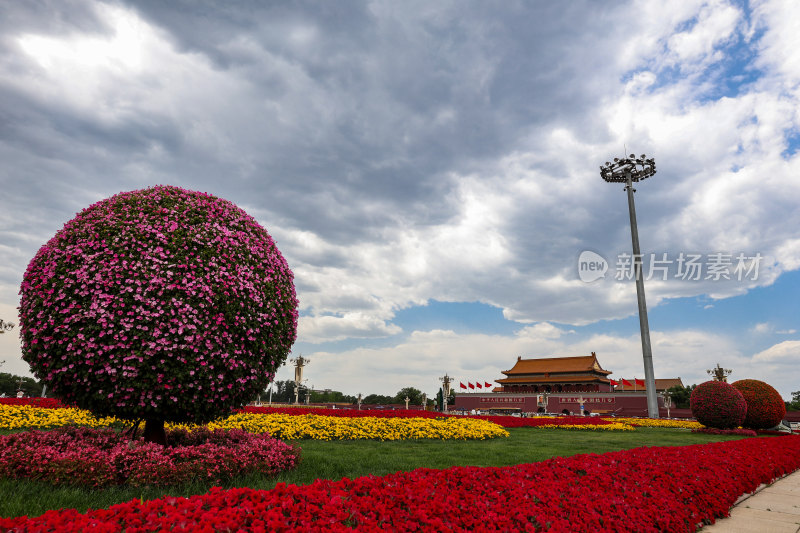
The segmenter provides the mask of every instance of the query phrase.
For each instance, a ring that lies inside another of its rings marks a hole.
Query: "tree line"
[[[0,373],[0,395],[7,397],[13,397],[17,395],[17,391],[21,389],[26,397],[40,397],[43,389],[42,383],[34,378],[15,375],[8,373]],[[409,397],[409,406],[419,406],[422,402],[422,391],[413,387],[406,387],[401,389],[394,395],[370,394],[362,397],[362,404],[377,405],[405,404],[405,398]],[[357,405],[357,396],[344,394],[340,391],[326,390],[322,391],[314,390],[310,393],[309,403],[344,403]],[[273,383],[272,402],[277,403],[295,403],[295,382],[291,380],[280,380]],[[685,386],[678,385],[668,389],[674,408],[689,409],[691,393],[697,385]],[[800,411],[800,390],[792,392],[792,401],[785,402],[787,410]],[[434,405],[439,408],[441,404],[441,389],[437,395],[427,397],[428,406]],[[265,404],[269,399],[269,388],[260,394],[260,401]],[[301,403],[305,402],[307,389],[301,386],[299,399]],[[455,393],[452,389],[447,405],[453,405],[455,400]],[[254,402],[259,398],[253,398]]]
[[[361,404],[378,405],[405,404],[405,397],[409,398],[409,406],[418,406],[422,404],[423,392],[413,387],[406,387],[399,390],[395,395],[371,394],[362,397]],[[298,397],[301,403],[305,402],[306,394],[310,392],[309,403],[347,403],[355,405],[359,402],[357,396],[343,394],[338,391],[326,390],[322,391],[316,390],[309,390],[301,385]],[[272,385],[272,401],[276,403],[293,403],[295,399],[295,389],[296,385],[293,380],[277,380]],[[269,388],[260,395],[261,402],[269,401]],[[436,401],[436,397],[427,395],[427,404],[432,406]],[[448,402],[451,406],[455,399],[455,394],[452,390]]]
[[[43,385],[38,381],[30,377],[24,377],[6,373],[0,373],[0,395],[7,397],[16,397],[17,391],[21,389],[26,397],[36,397],[41,396]]]

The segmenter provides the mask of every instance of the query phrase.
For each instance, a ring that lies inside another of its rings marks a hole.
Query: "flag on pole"
[[[482,389],[482,386],[480,382],[476,382],[476,385],[478,389]]]
[[[469,388],[474,390],[475,389],[474,385],[470,382],[468,382],[468,386]]]
[[[645,385],[644,381],[636,378],[634,378],[635,383],[639,386],[644,387]]]
[[[624,386],[628,386],[628,387],[632,386],[631,382],[623,378],[622,377],[621,381]]]
[[[459,384],[461,389],[467,389],[467,386],[461,382]]]
[[[493,386],[490,383],[486,382],[485,381],[484,385],[486,388],[490,388]]]
[[[617,386],[619,383],[616,381],[612,379],[609,379],[611,385],[613,386]]]

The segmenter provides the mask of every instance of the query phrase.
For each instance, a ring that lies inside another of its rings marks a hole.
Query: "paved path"
[[[743,497],[731,510],[730,517],[717,520],[715,524],[701,528],[701,533],[773,533],[800,533],[800,469],[768,486],[764,486],[753,495]]]

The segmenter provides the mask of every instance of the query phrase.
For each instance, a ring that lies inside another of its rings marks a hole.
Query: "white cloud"
[[[342,340],[349,338],[367,338],[384,337],[399,334],[402,330],[398,326],[389,324],[371,315],[359,312],[353,312],[338,316],[328,316],[300,317],[298,328],[298,341],[314,343]]]
[[[768,323],[764,322],[765,323],[757,323],[752,329],[753,333],[762,334],[770,333],[774,329],[772,325]]]
[[[702,7],[697,14],[695,24],[688,30],[671,35],[668,40],[668,46],[672,61],[677,64],[713,61],[716,57],[715,49],[719,44],[734,38],[733,33],[740,21],[741,17],[740,11],[734,7],[720,1],[716,1]]]
[[[754,355],[752,360],[756,362],[790,364],[797,364],[800,360],[800,341],[792,340],[787,340],[774,345]]]

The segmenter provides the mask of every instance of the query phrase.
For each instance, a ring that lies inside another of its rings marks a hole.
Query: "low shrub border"
[[[62,403],[59,399],[53,398],[40,398],[36,397],[30,398],[12,398],[0,398],[0,405],[25,406],[30,406],[40,408],[54,408],[75,407],[73,406],[68,406]]]
[[[96,487],[127,484],[133,486],[153,485],[158,486],[173,485],[192,481],[221,482],[242,474],[257,472],[269,475],[292,468],[299,462],[300,450],[265,434],[253,434],[237,429],[212,431],[202,427],[195,431],[175,430],[168,432],[169,446],[165,447],[139,439],[131,441],[124,435],[109,429],[95,429],[83,427],[65,427],[49,431],[27,431],[0,437],[0,477],[22,479],[43,480],[54,484]]]
[[[443,470],[420,469],[383,476],[317,482],[303,486],[281,484],[268,491],[239,488],[227,490],[213,489],[208,494],[184,498],[168,497],[144,502],[137,500],[85,513],[69,510],[49,511],[38,517],[0,518],[0,530],[29,531],[57,530],[65,532],[86,530],[139,532],[160,530],[183,531],[287,531],[350,531],[354,528],[366,531],[468,531],[477,530],[694,532],[699,523],[713,523],[716,518],[727,516],[736,498],[800,467],[800,435],[780,438],[767,437],[680,447],[655,447],[551,459],[543,462],[504,467],[455,467]]]
[[[690,430],[693,433],[701,433],[717,435],[737,435],[750,437],[754,437],[757,435],[755,431],[747,429],[737,428],[739,429],[728,429],[704,428],[698,428]]]

